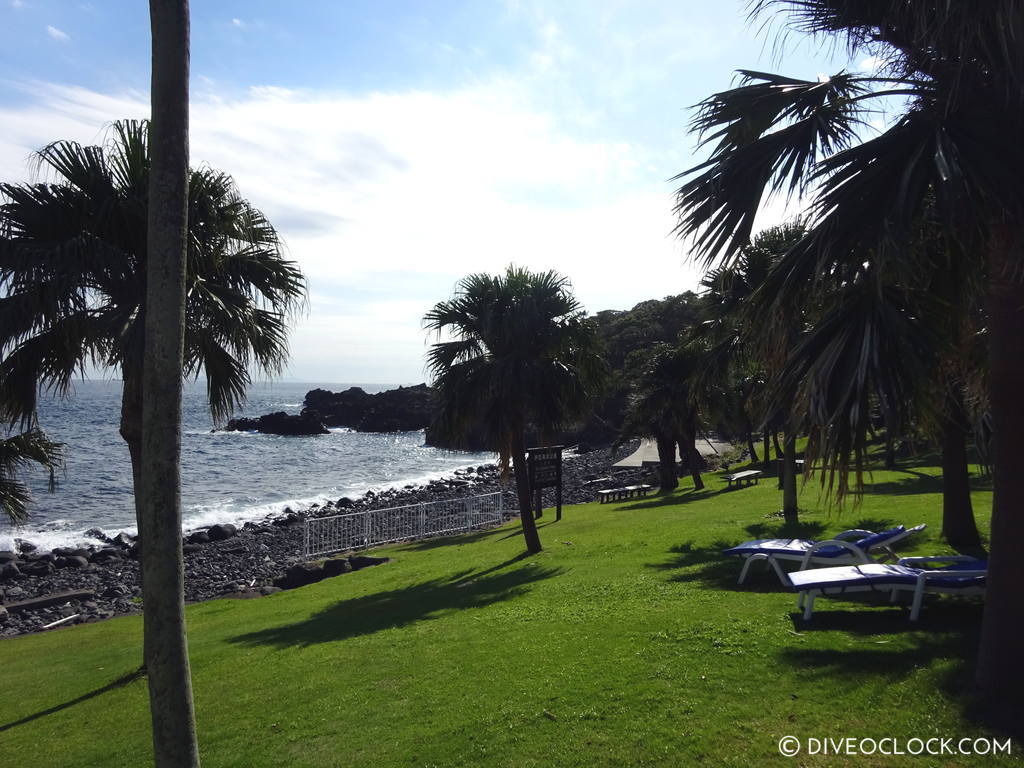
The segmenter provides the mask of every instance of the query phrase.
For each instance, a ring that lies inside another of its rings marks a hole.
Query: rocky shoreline
[[[258,523],[250,522],[238,528],[226,523],[186,534],[184,548],[186,602],[196,602],[221,597],[257,597],[321,578],[375,564],[371,558],[353,557],[325,573],[309,574],[302,560],[303,518],[421,503],[504,491],[506,516],[517,514],[513,483],[501,486],[496,465],[490,464],[456,471],[452,476],[425,484],[368,493],[359,498],[343,498],[299,511],[287,509]],[[40,552],[29,542],[19,542],[19,552],[0,552],[0,638],[141,612],[141,590],[136,541],[125,533],[104,540],[102,545],[83,548],[58,548],[51,552]],[[596,491],[602,487],[635,483],[651,473],[645,469],[612,469],[611,465],[636,447],[636,441],[613,454],[608,446],[566,458],[563,467],[564,505],[594,500]],[[550,490],[545,497],[545,504],[550,503]]]

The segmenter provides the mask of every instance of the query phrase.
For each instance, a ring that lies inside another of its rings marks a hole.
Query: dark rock
[[[319,581],[326,577],[322,566],[314,563],[300,563],[289,567],[284,576],[275,580],[274,585],[284,589],[292,589],[314,583]]]
[[[13,587],[9,587],[5,589],[5,598],[7,601],[18,600],[26,596],[26,591],[20,587],[15,586]]]
[[[15,562],[11,561],[12,562],[6,562],[0,565],[0,580],[5,580],[17,577],[21,575],[21,571]]]
[[[127,548],[131,546],[135,538],[124,532],[121,532],[114,537],[111,541],[113,545],[125,548]]]
[[[323,570],[326,577],[334,577],[354,570],[351,564],[345,557],[326,560],[323,565]]]
[[[23,574],[34,576],[46,576],[54,573],[56,569],[54,563],[48,560],[39,560],[23,564],[20,569]]]
[[[108,547],[99,550],[93,553],[90,558],[91,562],[96,563],[106,563],[120,561],[124,559],[124,554],[122,550],[116,548]]]
[[[92,528],[85,531],[85,536],[96,539],[105,543],[110,543],[111,539],[101,530],[97,528]]]
[[[75,555],[67,555],[69,556],[58,557],[55,563],[57,568],[84,568],[89,565],[89,561],[86,557]]]
[[[260,593],[265,596],[283,591],[280,587],[268,585],[260,588]]]
[[[15,543],[18,551],[22,554],[34,553],[37,549],[36,545],[28,541],[20,539],[15,539]]]
[[[423,429],[429,425],[432,419],[436,402],[436,391],[425,384],[409,387],[402,387],[370,395],[357,386],[337,393],[321,389],[310,390],[305,397],[303,413],[320,418],[326,426],[351,428],[361,432],[379,432],[412,431]]]
[[[190,554],[202,551],[203,549],[202,545],[198,543],[193,543],[185,543],[182,548],[184,554]]]
[[[237,527],[231,524],[219,524],[210,527],[207,532],[210,541],[222,541],[237,535]]]
[[[358,570],[363,568],[377,565],[385,563],[389,561],[389,558],[384,558],[361,555],[353,555],[348,558],[353,570]]]
[[[8,616],[8,611],[6,607],[0,604],[0,624],[6,623]]]
[[[196,531],[187,536],[187,542],[191,544],[202,544],[210,542],[210,536],[207,531]]]
[[[297,436],[329,434],[320,418],[315,414],[308,414],[304,412],[299,415],[290,415],[282,411],[262,416],[256,419],[250,418],[241,418],[231,419],[225,427],[225,431],[257,431],[262,433],[289,436]]]
[[[18,554],[10,551],[0,551],[0,565],[5,563],[17,561],[19,558]]]
[[[348,497],[340,497],[335,503],[336,507],[341,508],[348,508],[354,505],[355,501]]]

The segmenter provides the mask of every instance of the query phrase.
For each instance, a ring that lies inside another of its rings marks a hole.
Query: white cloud
[[[243,194],[266,212],[285,237],[290,253],[308,275],[312,293],[309,315],[293,336],[291,377],[308,380],[412,381],[421,377],[424,340],[419,318],[434,302],[447,298],[457,279],[472,271],[499,271],[512,262],[536,269],[557,268],[572,279],[578,296],[590,311],[628,307],[644,299],[681,292],[696,285],[696,269],[685,267],[682,246],[668,235],[673,225],[671,189],[664,179],[676,169],[670,162],[626,141],[580,140],[567,133],[550,114],[534,109],[514,82],[494,81],[477,87],[446,92],[376,93],[360,97],[296,92],[274,87],[252,88],[243,97],[201,97],[192,101],[192,163],[204,162],[233,174]],[[26,178],[25,159],[32,149],[58,137],[96,143],[111,119],[146,116],[149,102],[143,94],[102,94],[84,89],[32,84],[36,99],[28,106],[0,108],[0,179]]]
[[[22,9],[27,7],[27,3],[23,0],[11,0],[11,7],[18,10]]]
[[[49,36],[53,39],[60,42],[67,42],[71,39],[65,32],[51,25],[47,25],[46,30]]]
[[[237,18],[232,18],[231,23],[234,27],[241,28],[245,26],[245,23],[241,20]]]
[[[858,66],[861,71],[873,74],[878,72],[886,63],[886,59],[876,56],[871,56],[862,60]]]

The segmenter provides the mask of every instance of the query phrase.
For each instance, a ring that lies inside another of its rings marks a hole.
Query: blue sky
[[[817,42],[791,37],[780,55],[774,34],[747,23],[744,2],[573,2],[396,1],[254,2],[192,0],[192,160],[233,173],[243,194],[269,215],[310,280],[310,311],[292,332],[292,362],[284,378],[302,381],[416,382],[424,379],[422,315],[432,304],[449,296],[457,279],[472,271],[497,272],[510,262],[567,273],[587,310],[617,309],[696,287],[699,269],[687,261],[685,245],[671,238],[672,176],[696,162],[695,139],[686,129],[693,103],[731,84],[736,68],[765,69],[808,78],[860,64]],[[149,43],[148,4],[140,0],[0,0],[0,179],[30,179],[29,152],[56,138],[98,143],[111,120],[148,115]],[[784,216],[781,200],[763,213],[766,225]]]

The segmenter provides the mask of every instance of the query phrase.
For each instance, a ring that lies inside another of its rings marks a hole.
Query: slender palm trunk
[[[946,393],[946,404],[942,421],[943,528],[942,532],[950,546],[961,552],[979,554],[982,549],[980,538],[974,517],[970,493],[968,460],[966,448],[966,417],[962,395],[958,389],[952,388]]]
[[[142,442],[142,370],[136,361],[126,359],[122,366],[123,385],[122,390],[121,418],[119,431],[128,446],[133,480],[133,495],[136,500],[140,497],[141,491],[140,475]]]
[[[771,433],[773,443],[775,451],[777,458],[783,458],[784,454],[784,450],[780,445],[778,436],[778,432],[773,429]]]
[[[532,503],[524,440],[521,432],[517,432],[513,438],[511,448],[511,455],[524,537],[527,550],[530,554],[540,552],[542,548],[532,509]]]
[[[660,492],[670,492],[678,487],[678,474],[676,462],[676,444],[672,436],[663,433],[656,436],[656,441],[659,459],[659,474]]]
[[[769,432],[766,427],[763,433],[763,460],[762,471],[767,474],[771,472],[770,446],[769,441],[770,441]]]
[[[977,681],[983,694],[994,708],[1008,718],[1016,717],[1016,729],[1024,719],[1024,657],[1020,645],[1024,632],[1024,488],[1019,475],[1024,462],[1024,410],[1019,402],[1024,389],[1024,285],[1019,274],[1024,258],[1024,247],[1017,227],[999,221],[989,255],[990,319],[991,405],[993,418],[994,488],[987,592],[978,662]]]
[[[150,0],[153,54],[152,82],[151,165],[149,186],[145,342],[142,395],[142,437],[138,477],[141,491],[136,499],[141,551],[144,622],[144,652],[149,690],[155,765],[175,768],[200,766],[185,626],[180,493],[181,396],[187,230],[189,22],[188,0]]]
[[[784,438],[783,498],[783,515],[786,522],[798,522],[798,514],[795,453],[796,449],[796,435],[791,431],[786,431]]]

